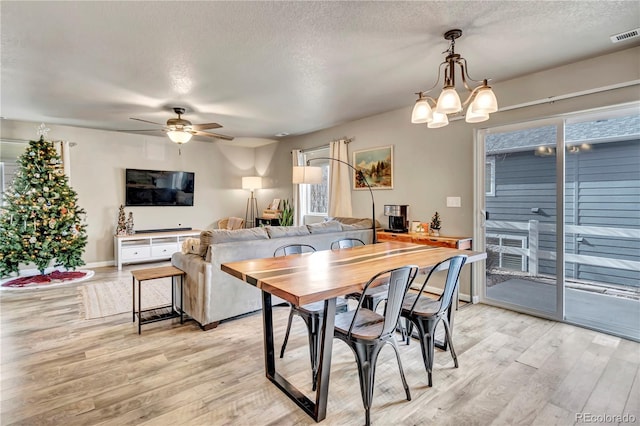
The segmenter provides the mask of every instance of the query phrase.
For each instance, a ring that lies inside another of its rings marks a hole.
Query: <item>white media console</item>
[[[182,242],[188,238],[199,237],[201,230],[179,230],[177,231],[167,231],[147,232],[137,233],[133,235],[119,236],[114,236],[114,252],[115,262],[120,272],[122,265],[128,263],[132,263],[149,262],[170,259],[173,253],[181,250]]]

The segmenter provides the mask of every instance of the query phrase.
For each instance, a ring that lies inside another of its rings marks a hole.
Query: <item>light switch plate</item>
[[[447,197],[446,203],[447,207],[461,207],[461,197]]]

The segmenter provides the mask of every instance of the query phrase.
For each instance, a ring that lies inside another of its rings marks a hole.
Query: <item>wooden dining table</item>
[[[378,272],[407,265],[417,265],[421,272],[427,272],[440,262],[456,255],[468,255],[467,263],[472,263],[486,258],[486,253],[392,241],[338,250],[326,250],[309,253],[223,263],[220,269],[262,290],[265,361],[266,377],[318,423],[326,417],[336,303],[337,297],[362,290],[367,281]],[[272,311],[272,295],[277,296],[295,305],[301,305],[324,300],[323,326],[320,335],[320,351],[316,387],[315,401],[311,400],[276,371]]]

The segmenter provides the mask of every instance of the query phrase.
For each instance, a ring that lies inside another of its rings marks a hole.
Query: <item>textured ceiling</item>
[[[465,34],[456,42],[456,51],[467,59],[472,79],[490,78],[496,82],[637,45],[635,40],[612,45],[608,36],[639,27],[640,7],[636,1],[557,1],[331,2],[142,2],[49,2],[1,1],[0,5],[1,23],[1,77],[0,114],[5,118],[112,130],[147,129],[155,127],[128,119],[134,117],[161,123],[174,116],[171,106],[187,107],[185,117],[195,123],[220,122],[224,127],[215,131],[237,137],[272,138],[279,133],[301,134],[413,104],[416,91],[432,87],[448,44],[441,35],[450,28],[461,28]]]

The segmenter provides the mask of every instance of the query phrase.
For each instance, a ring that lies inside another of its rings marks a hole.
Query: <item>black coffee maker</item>
[[[407,209],[408,205],[384,205],[384,215],[389,217],[389,229],[386,229],[386,231],[397,233],[404,233],[408,232],[407,223]]]

